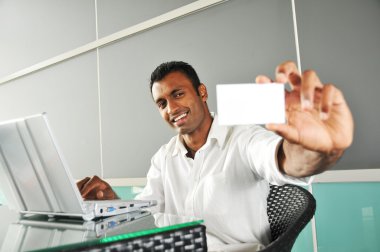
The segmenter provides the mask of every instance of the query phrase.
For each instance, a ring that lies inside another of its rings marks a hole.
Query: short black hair
[[[197,94],[199,95],[198,87],[199,87],[201,83],[197,74],[193,67],[189,64],[185,62],[179,61],[169,61],[171,62],[166,62],[161,64],[152,72],[150,82],[150,89],[152,93],[152,87],[154,83],[160,81],[166,77],[169,74],[173,72],[180,72],[182,73],[191,81],[194,88]]]

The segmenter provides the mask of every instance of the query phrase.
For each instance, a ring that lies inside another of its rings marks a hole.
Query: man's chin
[[[176,127],[175,129],[178,134],[183,135],[191,133],[191,131],[189,129],[181,127]]]
[[[179,134],[182,135],[191,133],[193,130],[189,128],[184,125],[178,126],[179,125],[175,125],[171,123],[170,122],[170,126]]]

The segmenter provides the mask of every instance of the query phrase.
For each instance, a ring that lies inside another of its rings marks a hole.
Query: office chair
[[[298,235],[311,219],[315,212],[316,206],[316,202],[311,193],[299,186],[287,184],[282,186],[270,185],[270,192],[267,199],[267,210],[272,238],[272,242],[265,248],[259,251],[262,252],[290,252]]]

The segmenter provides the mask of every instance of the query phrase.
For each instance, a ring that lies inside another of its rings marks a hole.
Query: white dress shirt
[[[286,183],[305,185],[310,182],[310,178],[297,179],[282,174],[277,167],[277,149],[282,138],[275,134],[259,126],[219,126],[216,114],[206,142],[196,153],[194,159],[186,157],[187,151],[179,135],[174,137],[165,145],[161,147],[151,160],[151,166],[147,176],[147,185],[137,199],[154,199],[158,201],[156,211],[185,216],[194,216],[204,220],[208,232],[212,234],[212,238],[208,238],[208,245],[218,244],[268,244],[270,240],[270,232],[266,208],[267,204],[266,200],[269,192],[269,183],[280,185]]]

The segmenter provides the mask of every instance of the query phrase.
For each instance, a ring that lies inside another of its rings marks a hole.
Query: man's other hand
[[[84,200],[109,200],[118,199],[118,197],[109,184],[97,176],[93,176],[92,178],[88,177],[85,178],[77,182],[77,185],[80,192]]]

